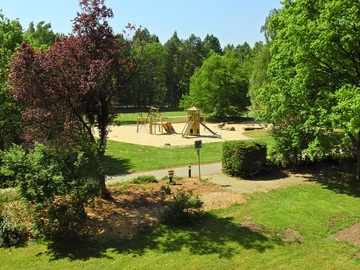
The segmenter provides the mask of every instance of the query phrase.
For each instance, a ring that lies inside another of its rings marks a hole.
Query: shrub
[[[203,205],[203,203],[198,196],[192,196],[192,192],[190,190],[178,189],[174,194],[169,187],[163,187],[162,189],[169,198],[166,202],[165,210],[162,212],[161,217],[162,222],[167,224],[182,225],[186,225],[192,223],[196,220],[201,216],[201,208]]]
[[[66,234],[75,229],[78,224],[84,219],[85,215],[84,204],[96,196],[99,192],[99,188],[98,175],[100,170],[95,150],[90,144],[83,143],[76,148],[63,149],[63,148],[50,147],[40,144],[36,144],[26,152],[19,146],[14,146],[6,152],[3,165],[2,167],[15,178],[20,190],[21,197],[32,207],[35,214],[32,226],[33,232],[35,237],[47,237]]]
[[[21,226],[17,226],[8,216],[4,216],[0,214],[0,247],[6,247],[17,246],[24,242],[25,238],[25,228]]]
[[[20,198],[19,190],[14,188],[8,189],[0,189],[0,204],[3,203],[13,201],[21,199]]]
[[[266,152],[267,154],[266,144],[250,140],[242,141],[227,141],[223,143],[222,166],[224,173],[234,176],[246,177],[255,175],[255,174],[264,170],[266,165]]]
[[[137,184],[150,183],[157,183],[158,181],[155,176],[149,175],[142,175],[144,176],[139,176],[131,180],[131,183]]]

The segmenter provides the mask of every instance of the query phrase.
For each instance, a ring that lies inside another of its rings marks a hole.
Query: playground
[[[149,146],[164,147],[192,145],[197,140],[202,140],[202,143],[218,142],[230,140],[244,140],[251,139],[243,134],[246,129],[258,129],[262,128],[259,122],[253,121],[247,121],[240,123],[207,123],[205,115],[198,109],[194,107],[188,109],[188,114],[187,119],[179,123],[168,117],[162,117],[158,108],[151,107],[149,114],[146,118],[140,118],[136,125],[131,125],[111,126],[108,138],[110,140]]]

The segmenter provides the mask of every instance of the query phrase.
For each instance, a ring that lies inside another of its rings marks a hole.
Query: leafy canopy
[[[248,103],[247,93],[248,89],[248,80],[243,66],[235,55],[231,51],[223,56],[213,53],[210,57],[206,59],[201,67],[197,69],[191,78],[190,91],[188,95],[183,96],[182,102],[181,106],[186,109],[195,106],[200,108],[203,112],[208,114],[211,117],[222,119],[241,116],[242,113],[246,111],[246,107]]]
[[[360,103],[356,102],[358,100],[360,81],[360,37],[358,33],[360,26],[360,2],[349,0],[302,0],[294,1],[286,0],[283,7],[278,15],[272,17],[270,27],[276,32],[276,36],[271,46],[271,60],[268,71],[270,82],[260,89],[260,93],[256,100],[264,119],[273,125],[273,129],[283,153],[287,152],[296,161],[303,151],[312,156],[325,155],[334,150],[339,142],[334,139],[333,132],[334,128],[342,128],[351,139],[353,148],[357,149],[358,163],[360,169],[360,147],[358,147],[360,138],[360,126],[358,114]]]

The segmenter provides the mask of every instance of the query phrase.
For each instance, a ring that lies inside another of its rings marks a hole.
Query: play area
[[[174,128],[173,124],[175,118],[177,122],[180,118],[184,117],[164,117],[160,115],[159,107],[151,107],[147,117],[145,118],[140,115],[137,119],[137,133],[139,133],[140,129],[147,129],[148,133],[152,134],[177,133]],[[183,128],[181,133],[182,137],[197,136],[201,136],[200,127],[201,126],[216,138],[220,138],[222,136],[211,130],[205,123],[206,121],[206,115],[200,112],[202,111],[196,107],[192,107],[187,110],[188,114],[186,120],[185,125]]]
[[[250,138],[242,134],[247,128],[261,128],[260,124],[254,121],[228,124],[222,123],[206,123],[206,115],[202,113],[200,109],[193,107],[187,109],[187,116],[171,117],[166,117],[162,116],[158,107],[150,107],[147,117],[139,116],[136,125],[131,125],[111,126],[108,139],[116,141],[160,147],[165,147],[189,145],[194,144],[194,141],[201,139],[203,143],[216,142],[230,140],[244,140]]]

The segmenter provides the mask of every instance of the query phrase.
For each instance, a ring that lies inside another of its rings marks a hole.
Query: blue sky
[[[109,22],[116,33],[120,33],[128,23],[147,28],[152,34],[156,34],[159,38],[161,43],[165,43],[176,30],[180,39],[187,39],[192,33],[202,39],[208,34],[212,34],[218,38],[222,46],[229,44],[239,45],[248,42],[252,47],[254,42],[265,40],[259,31],[271,9],[281,7],[280,0],[105,0],[106,6],[112,8],[115,17]],[[78,0],[0,0],[0,9],[5,17],[11,19],[18,19],[25,30],[32,20],[35,24],[41,21],[51,23],[53,31],[68,34],[72,29],[72,20],[80,10]]]

